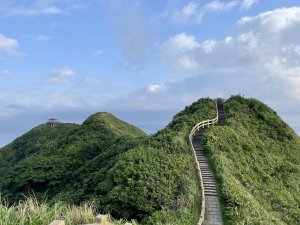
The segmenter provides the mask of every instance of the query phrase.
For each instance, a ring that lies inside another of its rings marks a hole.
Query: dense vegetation
[[[227,224],[255,224],[274,225],[278,224],[296,225],[300,224],[300,139],[277,115],[274,111],[262,103],[254,99],[246,99],[239,96],[234,96],[225,102],[225,108],[227,115],[227,126],[218,127],[214,127],[207,132],[202,143],[206,151],[215,170],[216,176],[220,186],[224,204],[224,213]]]
[[[147,137],[142,131],[122,121],[107,113],[98,113],[89,117],[81,126],[72,124],[61,124],[53,128],[42,125],[35,128],[5,147],[1,149],[0,166],[0,189],[3,195],[12,202],[19,200],[24,194],[27,195],[30,190],[34,191],[38,199],[42,198],[46,192],[49,199],[58,200],[65,200],[69,202],[79,203],[93,197],[95,187],[88,184],[93,173],[101,171],[101,176],[97,182],[101,182],[101,179],[105,179],[105,175],[115,162],[116,156],[135,146],[138,140],[138,136],[143,137]]]
[[[29,209],[30,201],[17,202],[33,191],[39,200],[47,196],[50,206],[45,203],[41,204],[41,218],[37,217],[31,221],[51,220],[59,212],[67,215],[66,208],[73,212],[79,209],[78,214],[88,208],[86,204],[83,208],[73,208],[69,205],[93,202],[92,215],[96,212],[111,213],[115,218],[137,219],[139,223],[147,225],[154,224],[196,224],[199,217],[201,203],[198,177],[188,141],[189,132],[196,123],[202,120],[215,117],[215,105],[212,99],[200,99],[176,115],[167,127],[151,136],[107,113],[98,113],[91,116],[81,125],[71,124],[61,124],[53,128],[42,125],[35,128],[5,147],[0,149],[0,194],[15,205],[0,204],[0,217],[6,219],[4,224],[12,224],[8,220],[17,221],[21,218],[15,216],[22,207]],[[246,99],[235,95],[225,102],[226,120],[227,126],[211,127],[204,136],[202,143],[214,171],[222,198],[224,216],[226,224],[262,224],[266,225],[277,224],[295,225],[300,224],[300,138],[269,107],[254,99]],[[33,218],[29,211],[27,218]],[[28,222],[28,224],[40,224],[37,222]]]
[[[0,150],[0,191],[11,203],[16,202],[30,191],[34,191],[38,199],[44,198],[45,193],[52,204],[59,201],[78,204],[89,201],[94,201],[98,211],[104,211],[120,218],[136,218],[143,224],[193,224],[198,220],[200,208],[200,193],[195,166],[187,140],[190,130],[198,120],[215,117],[215,106],[213,101],[209,99],[200,99],[173,118],[172,122],[164,129],[152,136],[147,136],[140,130],[122,121],[107,113],[98,113],[88,118],[82,125],[68,124],[62,124],[50,129],[45,125],[40,125]]]

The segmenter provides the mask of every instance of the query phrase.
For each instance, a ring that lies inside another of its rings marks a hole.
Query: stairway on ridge
[[[224,107],[223,100],[219,99],[217,101],[218,115],[219,113],[218,124],[216,125],[221,126],[225,125],[225,119],[226,117]]]
[[[200,143],[204,133],[206,132],[208,128],[203,128],[194,136],[193,141],[193,145],[201,171],[202,180],[203,180],[205,200],[205,207],[206,211],[205,216],[205,225],[223,225],[222,219],[221,206],[219,200],[215,181],[212,172]],[[225,125],[225,114],[223,102],[222,100],[217,100],[217,105],[219,117],[218,126],[222,126]]]

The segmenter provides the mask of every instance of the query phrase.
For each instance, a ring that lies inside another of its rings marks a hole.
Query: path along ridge
[[[203,183],[205,203],[204,218],[203,222],[198,225],[223,225],[222,218],[222,214],[220,202],[218,196],[215,180],[214,180],[212,171],[209,165],[206,157],[204,153],[203,149],[200,144],[203,134],[207,131],[208,127],[204,127],[195,133],[192,140],[193,149],[194,149],[198,164],[199,164],[202,182]],[[223,102],[221,100],[217,100],[218,120],[216,120],[216,125],[220,126],[225,125],[225,115]],[[209,128],[209,123],[208,126]]]

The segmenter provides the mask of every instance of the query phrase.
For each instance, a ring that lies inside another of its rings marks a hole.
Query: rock
[[[62,220],[55,220],[49,225],[65,225],[65,222]]]
[[[107,216],[105,215],[100,214],[96,216],[96,223],[98,223],[102,225],[103,224],[104,225],[108,223]]]

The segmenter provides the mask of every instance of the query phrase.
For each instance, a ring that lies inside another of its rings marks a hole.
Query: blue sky
[[[35,126],[44,122],[51,117],[57,117],[64,122],[82,123],[87,116],[98,111],[108,111],[152,134],[162,128],[169,122],[174,114],[201,97],[221,97],[226,98],[233,94],[239,94],[260,99],[274,108],[285,121],[300,134],[300,38],[300,3],[296,1],[230,0],[226,1],[218,0],[172,0],[161,1],[123,0],[0,0],[0,146],[4,145]]]

